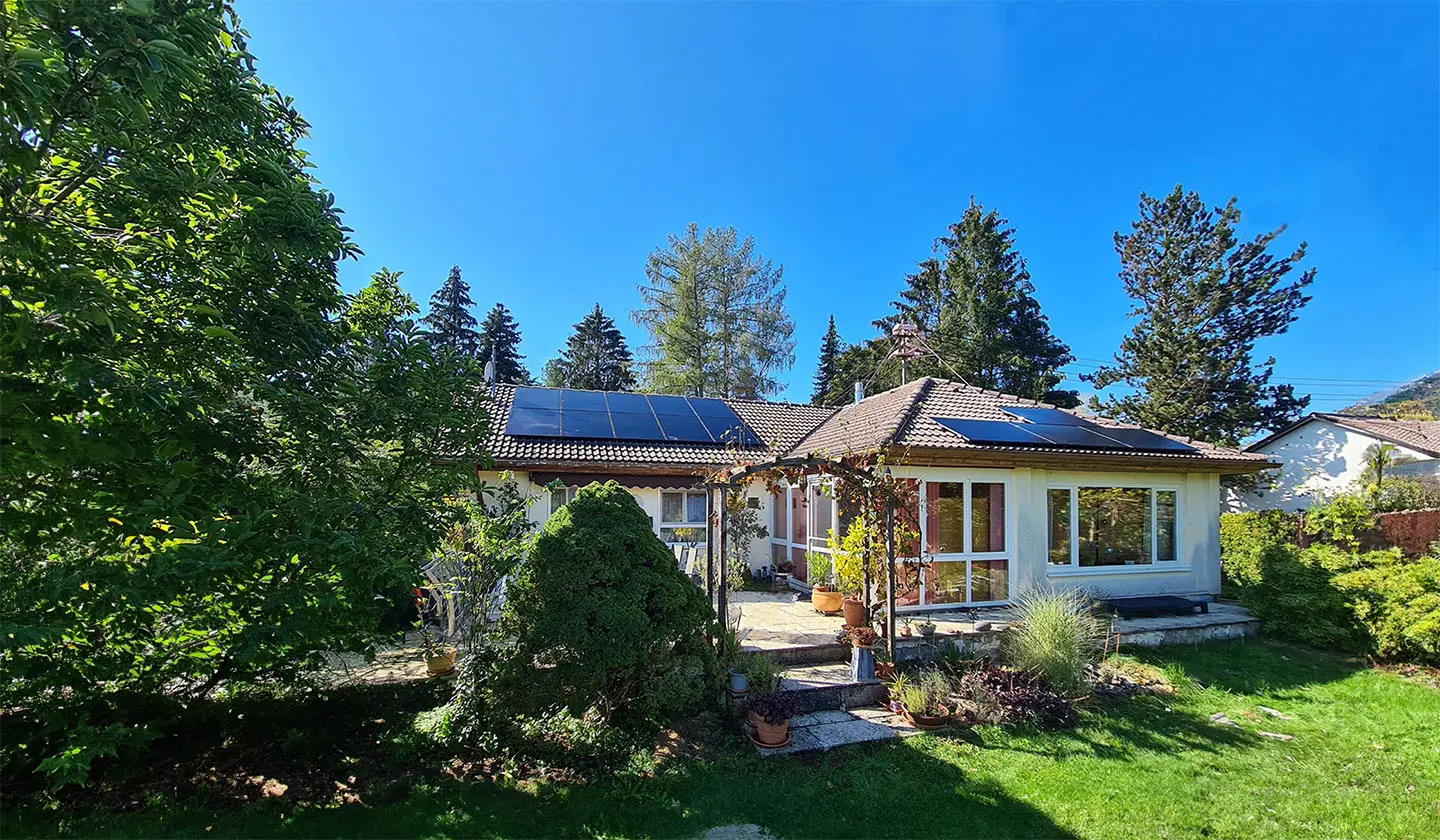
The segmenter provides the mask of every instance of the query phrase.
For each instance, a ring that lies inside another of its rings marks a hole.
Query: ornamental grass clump
[[[1091,685],[1086,672],[1088,666],[1097,660],[1104,632],[1101,622],[1092,614],[1088,597],[1076,591],[1029,592],[1019,599],[1016,618],[1010,625],[1005,637],[1005,655],[1011,665],[1042,680],[1056,692],[1071,697],[1087,694]]]

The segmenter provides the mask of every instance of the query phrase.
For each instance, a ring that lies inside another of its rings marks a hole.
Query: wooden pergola
[[[713,604],[718,596],[717,612],[722,623],[727,621],[728,600],[728,563],[723,561],[728,539],[728,516],[716,516],[715,493],[726,494],[745,487],[751,479],[760,475],[793,473],[834,475],[855,485],[861,497],[866,500],[860,516],[870,516],[875,509],[874,500],[883,501],[886,579],[885,633],[887,654],[893,663],[895,655],[895,618],[896,558],[895,515],[899,498],[896,481],[882,463],[857,466],[829,457],[806,456],[802,457],[779,457],[746,465],[738,465],[715,475],[705,482],[707,534],[706,545],[707,594]],[[862,600],[866,623],[870,621],[870,563],[862,562],[864,596]],[[718,573],[718,594],[715,563],[717,542],[722,560]],[[722,494],[721,511],[725,500]]]

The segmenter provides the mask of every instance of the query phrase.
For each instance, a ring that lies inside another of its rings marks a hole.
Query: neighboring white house
[[[630,491],[651,516],[657,536],[671,544],[705,540],[705,493],[698,492],[704,475],[734,464],[776,457],[837,459],[881,455],[894,477],[912,480],[918,509],[899,511],[902,526],[920,535],[897,559],[902,563],[925,560],[919,586],[897,594],[898,609],[908,612],[1011,602],[1023,589],[1048,586],[1083,587],[1099,594],[1214,596],[1221,589],[1218,526],[1221,474],[1253,473],[1274,466],[1266,457],[1082,416],[1028,400],[945,380],[924,378],[837,409],[792,404],[495,386],[485,479],[509,469],[523,488],[540,496],[530,512],[539,525],[589,482],[613,480]],[[752,484],[746,493],[769,532],[750,546],[750,566],[757,571],[792,565],[797,585],[804,586],[807,552],[825,553],[825,536],[848,516],[820,487],[829,476],[801,475],[793,486]]]
[[[1283,466],[1273,474],[1261,475],[1261,487],[1252,493],[1230,493],[1226,507],[1237,510],[1279,509],[1292,512],[1302,510],[1324,497],[1345,491],[1360,479],[1366,468],[1365,453],[1375,444],[1388,443],[1396,446],[1401,462],[1392,468],[1396,475],[1440,475],[1440,421],[1404,420],[1335,414],[1315,413],[1245,448]]]

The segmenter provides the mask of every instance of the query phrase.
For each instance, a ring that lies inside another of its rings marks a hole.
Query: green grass
[[[615,779],[591,786],[422,781],[378,804],[298,807],[280,800],[249,803],[222,813],[161,799],[132,813],[81,815],[31,811],[5,815],[4,836],[340,836],[363,837],[694,836],[715,825],[755,822],[779,837],[1322,837],[1440,837],[1440,692],[1318,652],[1273,643],[1249,641],[1139,654],[1174,679],[1194,678],[1204,684],[1171,696],[1108,702],[1082,712],[1080,728],[1066,732],[1007,731],[992,727],[836,751],[817,757],[759,759],[738,743],[706,759],[676,760],[651,780]],[[1210,722],[1217,711],[1242,724],[1238,730]],[[1294,716],[1280,721],[1259,713],[1262,704]],[[1260,738],[1256,729],[1293,735],[1289,742]]]

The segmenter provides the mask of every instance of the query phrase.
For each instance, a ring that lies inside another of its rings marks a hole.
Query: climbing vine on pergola
[[[855,506],[866,523],[868,534],[877,514],[883,520],[885,551],[885,630],[887,651],[892,662],[895,655],[896,510],[911,508],[913,488],[910,483],[892,476],[880,455],[843,459],[812,455],[801,457],[779,457],[756,462],[735,464],[710,475],[704,483],[707,501],[706,580],[712,602],[718,596],[717,614],[726,622],[729,564],[724,560],[727,544],[728,516],[716,516],[715,493],[729,494],[741,490],[758,477],[763,477],[768,491],[774,492],[782,481],[792,486],[802,478],[814,475],[828,475],[840,479],[837,500]],[[862,563],[865,619],[870,620],[870,563]],[[717,588],[715,562],[717,544],[721,561]]]

